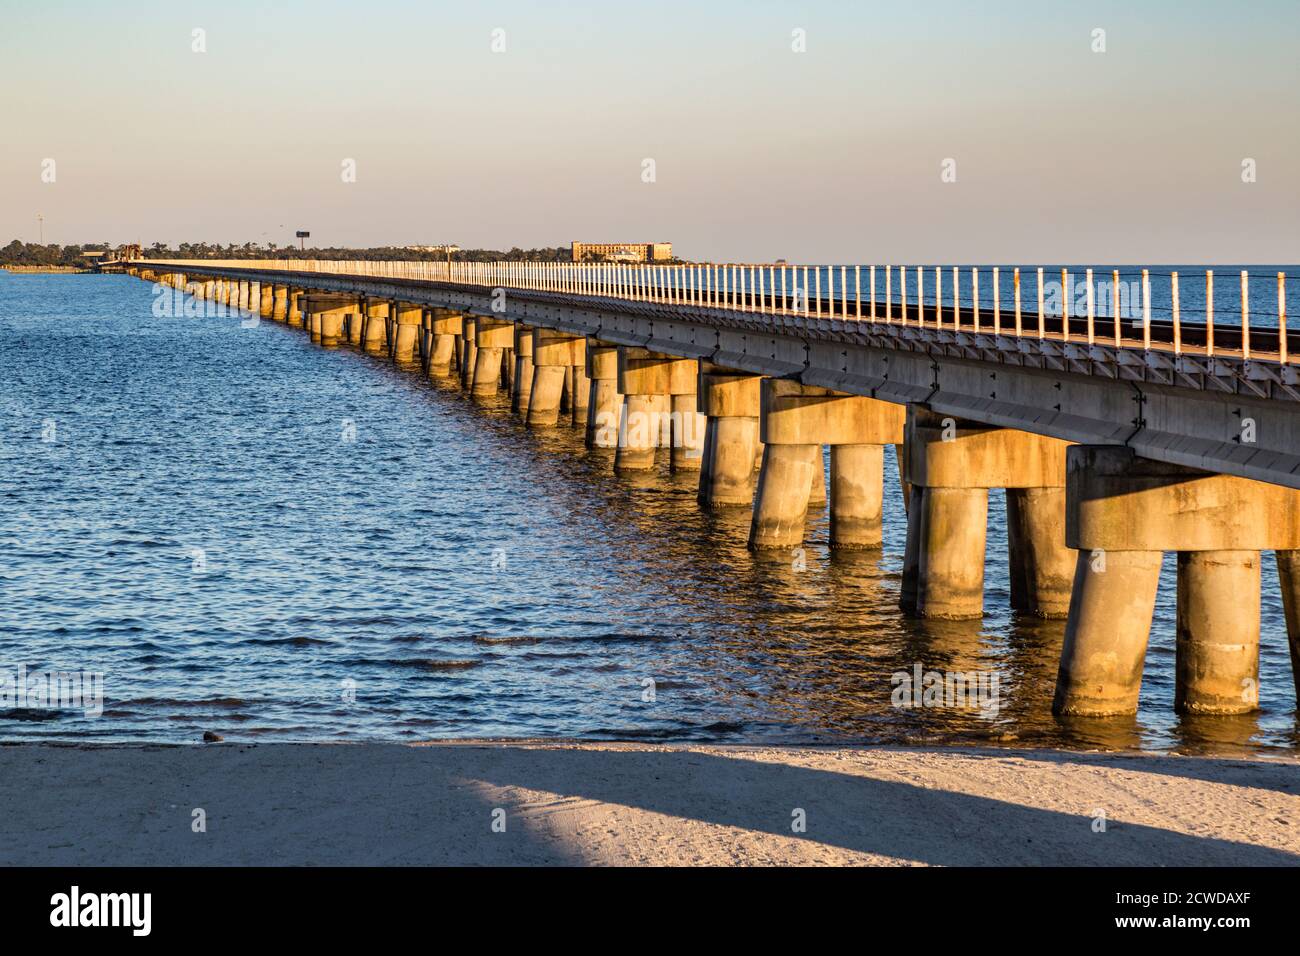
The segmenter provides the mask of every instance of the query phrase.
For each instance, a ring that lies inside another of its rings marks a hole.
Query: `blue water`
[[[248,329],[236,318],[158,318],[149,284],[117,276],[0,275],[0,672],[64,670],[103,673],[103,714],[0,706],[0,739],[197,741],[208,730],[234,740],[410,740],[442,737],[547,736],[748,742],[995,742],[1023,746],[1103,746],[1226,751],[1297,746],[1295,706],[1273,561],[1266,557],[1261,712],[1250,717],[1181,719],[1172,714],[1173,564],[1167,563],[1138,720],[1065,726],[1049,715],[1063,623],[1016,620],[1008,611],[1002,497],[991,499],[985,620],[939,625],[908,620],[897,609],[905,525],[893,454],[886,454],[886,547],[867,557],[830,556],[825,515],[813,523],[804,568],[747,551],[748,512],[702,513],[692,475],[613,476],[608,452],[588,452],[574,430],[528,431],[509,413],[507,399],[475,405],[455,388],[347,349],[321,350],[298,331],[266,320]],[[1002,706],[995,717],[964,709],[894,709],[889,675],[919,663],[927,670],[993,669],[1001,679]]]

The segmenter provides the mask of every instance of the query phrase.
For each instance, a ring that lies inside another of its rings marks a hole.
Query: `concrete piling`
[[[459,367],[460,382],[462,389],[468,390],[472,389],[474,375],[477,365],[476,320],[473,316],[465,315],[462,321],[462,344],[461,359]]]
[[[456,338],[460,335],[463,327],[463,319],[461,314],[442,309],[433,309],[430,323],[432,343],[428,371],[429,376],[444,378],[451,375]]]
[[[1182,713],[1238,714],[1253,711],[1258,703],[1261,582],[1259,551],[1192,551],[1177,554],[1177,598],[1175,710]]]
[[[1063,545],[1065,538],[1065,487],[1006,488],[1006,516],[1009,548],[1010,602],[1014,610],[1045,618],[1063,618],[1067,615],[1075,570],[1075,554]]]
[[[617,448],[623,397],[618,389],[618,347],[589,342],[586,348],[587,376],[589,383],[588,413],[585,429],[585,446],[590,449],[601,448]]]
[[[755,550],[795,548],[802,544],[813,472],[820,464],[820,446],[809,444],[779,444],[769,443],[765,445],[763,461],[753,506],[749,546]]]
[[[845,550],[878,549],[882,543],[883,476],[883,445],[873,444],[831,445],[830,463],[831,548]]]
[[[368,301],[365,305],[365,313],[362,324],[362,350],[370,354],[383,354],[387,348],[387,326],[391,304],[385,301]]]
[[[1076,562],[1076,572],[1052,710],[1059,715],[1105,716],[1135,713],[1163,555],[1158,551],[1119,551],[1096,555],[1080,550]]]
[[[754,462],[759,453],[759,430],[761,376],[731,373],[701,367],[696,409],[707,417],[698,497],[701,504],[709,509],[752,505],[756,480]]]
[[[289,311],[288,306],[288,287],[276,284],[273,289],[273,302],[271,316],[274,321],[285,322],[288,320]]]
[[[511,397],[511,412],[527,417],[533,379],[533,329],[523,324],[516,324],[514,328],[515,384]]]
[[[478,317],[475,321],[475,366],[471,387],[471,395],[482,398],[496,395],[500,389],[504,353],[514,343],[514,328],[511,323]]]
[[[1300,701],[1300,551],[1290,550],[1280,550],[1275,553],[1288,637],[1293,679],[1297,701]]]
[[[396,304],[396,314],[394,318],[390,313],[390,325],[394,331],[392,354],[393,361],[400,364],[414,363],[417,339],[422,318],[423,310],[421,306],[403,302]]]

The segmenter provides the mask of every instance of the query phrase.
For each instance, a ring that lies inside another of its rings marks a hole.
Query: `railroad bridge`
[[[323,347],[357,347],[433,377],[455,377],[475,397],[506,392],[528,427],[583,427],[589,448],[610,448],[615,470],[647,470],[664,453],[674,469],[697,469],[703,508],[752,507],[751,548],[794,549],[802,543],[809,508],[829,505],[832,549],[869,549],[881,546],[884,445],[896,445],[908,510],[901,608],[918,617],[958,619],[982,616],[988,491],[1006,489],[1012,607],[1023,613],[1067,619],[1053,710],[1060,714],[1099,716],[1135,713],[1164,551],[1177,552],[1176,709],[1186,713],[1242,713],[1257,709],[1261,551],[1276,551],[1294,672],[1300,674],[1300,380],[1286,323],[1285,276],[1276,276],[1277,312],[1251,326],[1260,278],[1240,273],[1240,313],[1215,321],[1214,273],[1204,274],[1203,314],[1188,322],[1180,309],[1179,276],[1141,272],[1136,294],[1122,303],[1120,273],[918,267],[514,262],[183,261],[139,260],[122,265],[131,274],[242,314],[299,327]],[[1169,282],[1161,319],[1153,318],[1152,281]],[[1058,280],[1060,307],[1045,307]]]

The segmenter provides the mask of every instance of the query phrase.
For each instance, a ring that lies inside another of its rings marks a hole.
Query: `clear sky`
[[[37,239],[37,213],[44,214],[47,242],[288,241],[302,227],[321,245],[458,243],[467,247],[537,246],[581,241],[670,241],[687,258],[853,262],[1298,262],[1300,246],[1300,2],[1194,0],[910,2],[732,0],[564,2],[244,2],[16,0],[6,4],[0,33],[0,242]],[[1244,160],[1255,160],[1255,182],[1242,182]],[[355,182],[343,182],[344,160],[355,161]],[[955,160],[956,182],[942,181],[947,159]],[[55,182],[42,182],[46,159],[54,159]],[[1097,28],[1105,30],[1105,53],[1093,52]],[[206,52],[194,52],[194,30],[203,29]],[[654,160],[654,182],[642,181],[646,159]],[[497,29],[504,31],[504,53],[491,49]]]

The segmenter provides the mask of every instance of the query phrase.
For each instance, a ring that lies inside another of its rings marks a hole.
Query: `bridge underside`
[[[1265,366],[1233,360],[1148,355],[1141,363],[1128,351],[1114,347],[876,325],[830,318],[774,317],[714,309],[690,311],[684,306],[659,307],[652,304],[508,290],[503,297],[479,287],[314,273],[249,272],[237,278],[412,303],[567,332],[610,343],[705,360],[722,367],[797,381],[901,404],[921,403],[938,413],[1080,443],[1125,445],[1146,458],[1300,488],[1300,420],[1291,390],[1300,384]]]

